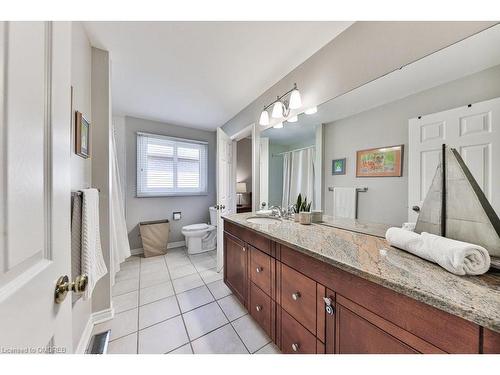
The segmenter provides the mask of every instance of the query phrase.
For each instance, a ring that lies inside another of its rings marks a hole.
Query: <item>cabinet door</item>
[[[247,284],[248,280],[247,273],[247,251],[244,243],[225,233],[224,238],[224,245],[225,249],[224,254],[224,281],[230,288],[238,299],[246,306],[247,296]]]
[[[336,306],[336,320],[337,318],[335,352],[341,354],[412,354],[418,352],[364,318],[358,315],[341,304],[337,302]]]

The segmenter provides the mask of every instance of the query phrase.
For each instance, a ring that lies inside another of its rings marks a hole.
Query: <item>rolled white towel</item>
[[[486,273],[490,266],[490,256],[486,249],[480,246],[443,237],[424,232],[419,234],[398,228],[389,228],[386,233],[386,240],[393,246],[400,248],[424,259],[438,264],[449,272],[459,275],[478,275]]]

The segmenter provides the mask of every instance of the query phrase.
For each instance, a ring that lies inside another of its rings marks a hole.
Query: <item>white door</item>
[[[408,218],[409,222],[415,222],[419,215],[411,208],[415,206],[421,207],[440,161],[442,144],[456,148],[480,186],[494,209],[500,213],[500,148],[500,98],[497,98],[467,106],[415,118],[409,120],[409,197]]]
[[[265,209],[269,208],[268,203],[268,187],[269,165],[269,138],[265,137],[261,137],[259,142],[260,158],[260,202],[258,208],[262,208],[262,204],[265,203]]]
[[[228,135],[220,128],[217,128],[217,135],[217,196],[216,207],[218,208],[217,213],[217,269],[219,273],[223,267],[223,223],[222,216],[229,213],[234,204],[234,193],[232,187],[233,182],[232,175],[233,165],[232,145],[232,141]]]
[[[62,304],[54,304],[54,292],[57,279],[62,275],[70,275],[70,109],[71,24],[67,22],[0,22],[0,139],[0,184],[1,188],[0,211],[0,346],[3,351],[16,351],[38,353],[54,346],[59,351],[72,352],[71,298],[67,298]]]

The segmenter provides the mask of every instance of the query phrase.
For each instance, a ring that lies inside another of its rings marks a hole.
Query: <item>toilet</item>
[[[186,246],[190,255],[210,251],[216,249],[217,231],[217,210],[214,206],[210,207],[209,206],[210,220],[211,225],[207,224],[195,224],[184,226],[182,229],[182,233],[185,237]]]

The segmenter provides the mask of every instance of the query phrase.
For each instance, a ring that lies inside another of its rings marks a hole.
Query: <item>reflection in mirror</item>
[[[322,126],[312,123],[307,123],[304,118],[308,115],[300,114],[296,122],[286,122],[284,128],[269,128],[261,133],[261,142],[268,151],[266,156],[261,151],[261,184],[267,187],[267,196],[261,192],[261,203],[265,203],[266,207],[279,206],[286,208],[295,203],[299,194],[311,204],[311,210],[321,210],[321,200],[322,194],[321,181],[322,159]]]
[[[261,136],[269,142],[267,195],[270,205],[281,205],[288,202],[283,184],[283,167],[287,163],[281,153],[310,146],[315,142],[317,156],[321,161],[323,178],[316,178],[313,191],[321,198],[315,202],[315,209],[322,209],[325,224],[383,236],[388,226],[401,226],[405,223],[414,223],[440,161],[440,152],[442,144],[457,148],[494,210],[500,213],[500,169],[498,165],[500,158],[500,43],[500,24],[437,52],[318,106],[318,113],[311,115],[300,114],[297,124],[285,123],[284,129],[266,129]],[[400,151],[391,147],[403,145]],[[323,140],[318,139],[318,128]],[[290,193],[295,194],[304,187]]]

